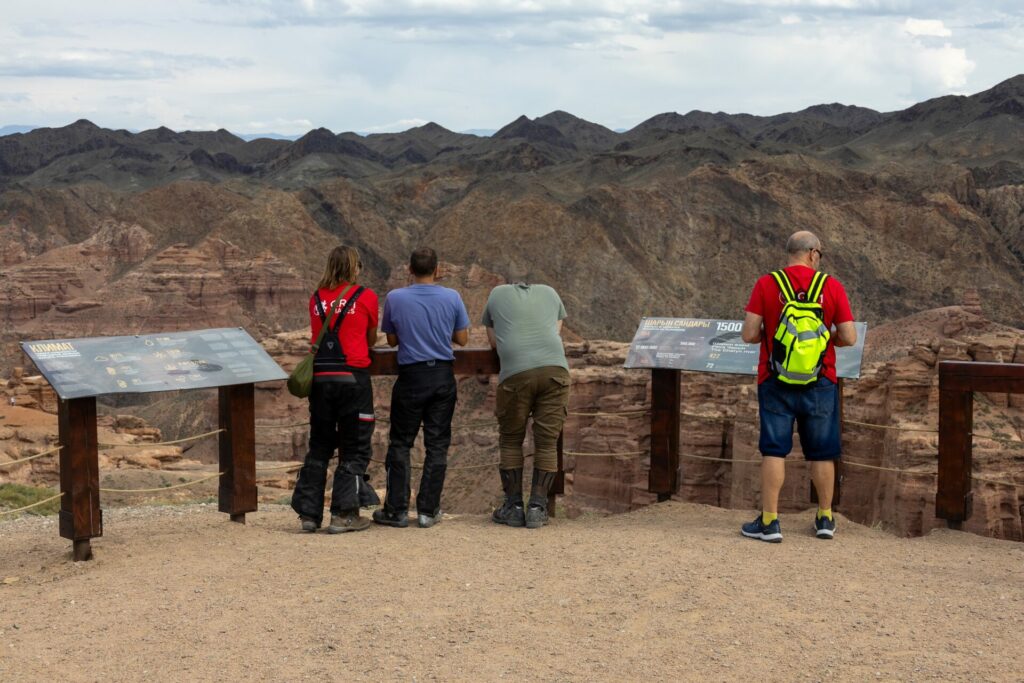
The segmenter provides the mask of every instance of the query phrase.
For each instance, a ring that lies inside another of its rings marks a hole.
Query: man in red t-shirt
[[[747,305],[742,337],[746,343],[761,343],[758,373],[758,390],[760,425],[759,448],[763,456],[761,472],[762,512],[753,522],[743,525],[743,536],[771,542],[781,542],[782,538],[778,517],[778,497],[784,482],[784,459],[792,449],[792,431],[796,423],[804,456],[811,464],[811,476],[820,501],[815,522],[816,536],[829,540],[834,536],[835,528],[831,507],[834,487],[835,462],[841,455],[835,346],[854,346],[857,337],[852,314],[845,290],[838,280],[828,276],[820,295],[825,328],[832,331],[817,380],[807,386],[796,386],[776,380],[770,365],[771,349],[784,302],[781,290],[771,274],[766,274],[757,281]],[[787,242],[788,264],[783,270],[798,298],[803,300],[820,265],[823,254],[821,242],[813,233],[802,231],[792,235]]]

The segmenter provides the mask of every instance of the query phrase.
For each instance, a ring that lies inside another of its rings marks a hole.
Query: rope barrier
[[[0,467],[5,467],[9,466],[34,460],[59,451],[61,450],[62,446],[57,446],[57,447],[46,450],[31,456],[3,463],[0,463]]]
[[[844,419],[843,424],[859,426],[883,430],[916,432],[936,434],[939,433],[937,429],[914,428],[893,426],[891,425],[881,425],[856,421],[852,420]]]
[[[613,417],[630,417],[640,415],[644,415],[650,412],[650,409],[642,409],[644,410],[613,412],[604,412],[600,411],[594,412],[569,411],[567,414],[570,416],[590,416]]]
[[[484,427],[497,427],[497,422],[493,419],[464,423],[455,424],[455,429],[464,429]],[[309,422],[283,424],[257,424],[255,428],[279,428],[284,429],[288,428],[309,427]],[[390,417],[376,417],[375,422],[390,422]]]
[[[886,471],[898,473],[907,473],[917,475],[937,476],[937,472],[919,471],[871,465],[843,459],[840,461],[842,465],[847,465],[860,468],[881,471]]]
[[[1009,482],[997,480],[990,479],[981,477],[977,477],[972,475],[972,481],[979,481],[994,484],[1006,486],[1016,488],[1024,488],[1024,484],[1020,484],[1013,482]]]
[[[287,465],[282,466],[278,466],[259,468],[255,470],[257,473],[271,471],[278,471],[301,468],[303,465],[303,463],[294,463],[294,462]]]
[[[456,467],[447,467],[446,472],[481,469],[495,467],[499,466],[500,462],[493,462],[480,465]],[[410,469],[422,469],[424,465],[415,463],[410,463]],[[370,462],[382,464],[386,464],[384,460],[375,459],[371,458]]]
[[[192,481],[170,486],[142,489],[127,489],[99,488],[99,492],[112,493],[152,493],[165,491],[192,486],[222,476],[224,472],[220,472],[215,474]]]
[[[51,497],[26,506],[11,510],[0,511],[0,516],[13,514],[34,508],[45,504],[62,497],[64,492]]]
[[[622,456],[628,457],[642,455],[648,452],[647,450],[640,451],[612,452],[606,453],[580,452],[563,450],[563,455],[566,455],[576,457],[599,457]]]
[[[742,459],[735,459],[723,458],[708,456],[702,456],[690,454],[682,454],[681,452],[680,457],[702,460],[727,462],[731,463],[748,464],[753,464],[760,463],[760,460]]]
[[[267,428],[280,428],[284,429],[287,428],[308,427],[310,422],[306,421],[306,422],[283,424],[256,424],[255,427],[256,429]]]
[[[175,445],[181,443],[202,439],[227,431],[225,428],[212,431],[171,441],[157,442],[148,442],[119,444],[99,442],[97,446],[108,448],[134,447],[145,448],[159,446]]]
[[[876,429],[896,431],[938,434],[938,429],[916,428],[904,427],[888,425],[881,425],[844,419],[843,423],[849,425],[853,425]],[[969,432],[968,434],[973,437],[1009,444],[1016,446],[1024,446],[1024,441],[1018,439],[1014,439],[999,437],[992,435]]]

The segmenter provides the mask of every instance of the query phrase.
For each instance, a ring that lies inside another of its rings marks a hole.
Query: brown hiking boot
[[[331,521],[327,529],[327,534],[335,534],[353,531],[359,531],[367,529],[370,525],[370,520],[366,518],[361,517],[358,508],[354,510],[343,511],[339,514],[332,514]]]

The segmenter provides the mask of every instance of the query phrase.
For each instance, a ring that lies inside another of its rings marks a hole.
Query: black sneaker
[[[495,510],[492,515],[492,521],[499,524],[504,524],[513,527],[524,527],[526,523],[525,513],[523,505],[521,501],[513,502],[506,500],[501,507]]]
[[[831,540],[834,536],[836,528],[834,520],[826,517],[821,517],[815,519],[815,531],[816,537],[820,539]]]
[[[741,532],[743,536],[773,543],[778,543],[782,542],[781,527],[777,518],[767,525],[763,524],[761,513],[759,513],[756,519],[751,522],[744,524],[741,528]]]
[[[384,508],[380,508],[372,512],[372,519],[374,523],[399,528],[404,528],[408,527],[408,511],[392,512]]]
[[[309,533],[313,533],[317,531],[319,525],[313,518],[306,516],[300,516],[301,528],[303,532]]]

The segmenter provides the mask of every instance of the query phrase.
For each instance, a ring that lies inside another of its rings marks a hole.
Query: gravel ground
[[[832,543],[813,538],[809,514],[783,516],[784,542],[778,546],[740,538],[737,528],[750,514],[670,501],[627,515],[558,519],[541,531],[496,527],[484,516],[450,516],[432,530],[380,528],[347,535],[300,534],[291,510],[267,504],[244,525],[231,524],[211,505],[116,508],[105,511],[106,537],[94,540],[95,561],[71,563],[68,542],[58,538],[55,518],[0,521],[0,681],[65,680],[295,680],[308,677],[344,681],[505,680],[809,680],[1024,680],[1020,635],[1024,618],[1024,546],[946,530],[916,539],[898,538],[839,519],[839,533]]]

